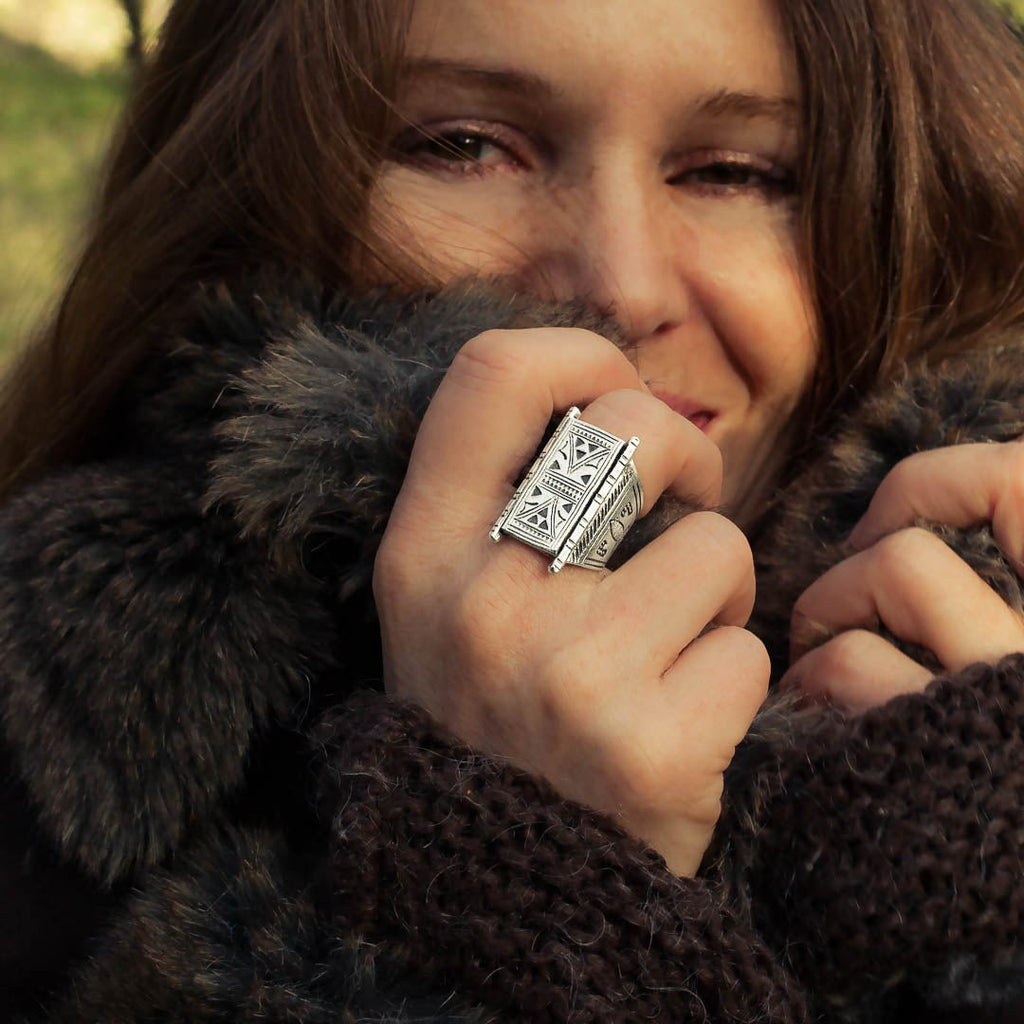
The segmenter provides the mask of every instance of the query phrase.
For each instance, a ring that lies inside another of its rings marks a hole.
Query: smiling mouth
[[[683,416],[705,433],[717,415],[715,411],[703,408],[697,403],[665,393],[654,391],[653,395],[674,411]]]

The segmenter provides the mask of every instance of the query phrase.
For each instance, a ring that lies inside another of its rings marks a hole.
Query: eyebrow
[[[792,123],[798,119],[799,105],[795,99],[784,97],[774,97],[756,93],[721,89],[700,97],[694,105],[696,113],[713,117],[732,117],[746,119],[771,119],[786,123]]]
[[[546,78],[528,72],[498,68],[485,68],[453,61],[431,58],[412,58],[405,63],[404,73],[411,78],[441,78],[484,87],[496,92],[520,96],[536,100],[548,100],[561,94]]]
[[[404,67],[405,75],[411,78],[445,79],[535,101],[555,99],[563,93],[543,77],[529,72],[500,68],[487,68],[455,61],[435,58],[409,58]],[[800,106],[795,99],[722,88],[701,94],[691,106],[692,114],[714,118],[732,118],[748,120],[769,119],[788,124],[796,122]]]

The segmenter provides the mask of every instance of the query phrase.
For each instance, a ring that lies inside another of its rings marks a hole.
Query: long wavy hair
[[[176,0],[157,48],[138,80],[111,152],[82,255],[52,318],[15,361],[0,386],[0,499],[54,467],[101,457],[117,430],[117,396],[196,281],[212,277],[231,279],[266,264],[304,268],[329,284],[352,288],[353,253],[370,251],[377,263],[401,265],[401,241],[367,230],[368,197],[395,123],[393,103],[401,77],[404,42],[414,0]],[[822,342],[818,367],[800,414],[811,429],[853,399],[863,388],[919,353],[937,358],[1024,319],[1024,50],[988,0],[783,0],[777,8],[795,54],[802,86],[804,147],[800,171],[803,244]]]

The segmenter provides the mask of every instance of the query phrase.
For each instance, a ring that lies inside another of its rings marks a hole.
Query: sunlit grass
[[[83,218],[101,158],[124,93],[126,74],[107,70],[82,74],[40,50],[14,41],[0,33],[0,224],[0,357],[27,332],[53,298],[76,253]]]

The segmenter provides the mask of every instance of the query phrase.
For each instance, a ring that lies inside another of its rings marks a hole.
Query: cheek
[[[470,273],[503,274],[515,269],[522,261],[525,246],[530,238],[536,236],[538,218],[535,203],[528,202],[519,188],[493,181],[464,183],[457,188],[431,183],[398,167],[383,174],[374,190],[370,204],[370,230],[373,237],[386,239],[389,246],[395,246],[431,270],[433,277],[443,280]]]
[[[705,246],[715,270],[704,277],[719,336],[725,340],[736,369],[745,379],[752,401],[783,415],[793,408],[809,382],[817,359],[818,339],[813,314],[813,306],[788,225],[775,230],[740,231],[718,238],[713,246]]]

